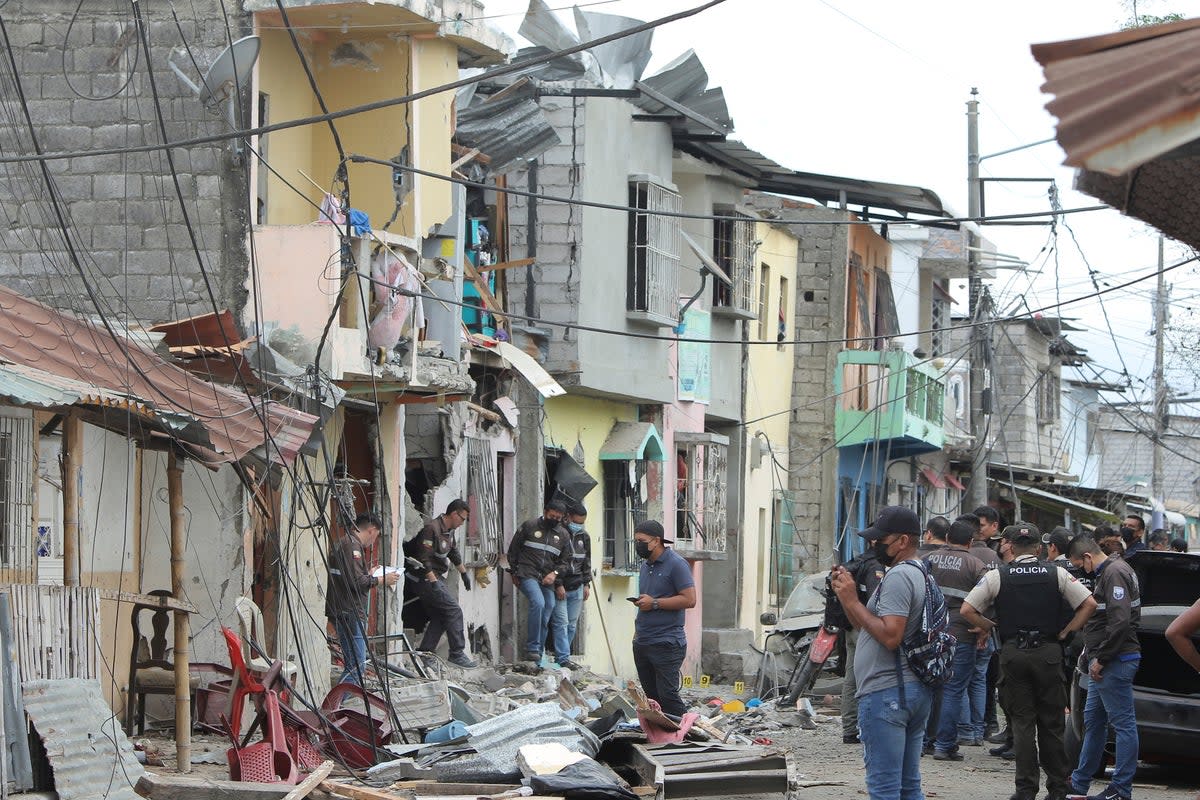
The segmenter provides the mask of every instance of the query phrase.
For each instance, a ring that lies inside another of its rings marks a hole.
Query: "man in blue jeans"
[[[855,580],[842,566],[833,568],[832,586],[854,627],[860,631],[854,667],[858,683],[859,727],[864,750],[867,790],[871,800],[922,800],[920,764],[923,739],[931,705],[932,691],[915,677],[900,650],[903,638],[916,632],[923,621],[926,591],[924,572],[919,565],[901,563],[917,556],[921,526],[916,514],[907,508],[892,506],[883,508],[873,525],[858,535],[874,543],[876,557],[887,570],[878,589],[864,606],[857,596]]]
[[[560,574],[556,588],[556,603],[551,622],[551,637],[556,649],[556,659],[558,666],[571,669],[581,669],[580,665],[570,660],[570,649],[574,641],[578,622],[584,601],[589,597],[592,574],[590,533],[584,528],[588,510],[580,503],[575,503],[568,510],[566,525],[568,532],[567,558],[563,561],[565,571]],[[566,646],[559,650],[560,639]]]
[[[665,538],[661,523],[648,519],[636,525],[634,537],[636,554],[643,560],[640,567],[633,647],[634,662],[644,694],[659,703],[664,713],[679,717],[688,710],[679,693],[680,671],[686,652],[685,611],[696,605],[696,592],[690,564],[682,556],[664,546],[673,542]]]
[[[1139,741],[1134,710],[1132,682],[1140,663],[1140,645],[1137,633],[1140,617],[1140,588],[1135,572],[1122,558],[1108,558],[1093,538],[1082,534],[1071,541],[1068,551],[1069,562],[1095,577],[1094,597],[1098,608],[1084,627],[1084,659],[1087,664],[1089,681],[1084,713],[1084,735],[1077,767],[1071,775],[1072,797],[1093,800],[1130,800],[1138,757]],[[1111,781],[1099,795],[1087,795],[1091,780],[1101,766],[1109,724],[1115,731],[1115,762]]]
[[[351,529],[331,547],[328,559],[328,576],[325,611],[333,625],[342,650],[344,670],[338,681],[361,685],[367,659],[365,627],[370,591],[377,586],[393,586],[400,578],[400,572],[393,571],[373,576],[367,565],[367,553],[373,548],[381,533],[382,522],[378,514],[362,513],[357,516]]]
[[[563,563],[567,545],[567,533],[562,527],[566,509],[562,502],[556,500],[546,503],[542,516],[524,523],[513,536],[506,553],[513,584],[521,590],[529,602],[525,656],[527,660],[540,663],[556,602],[556,584],[565,568]],[[566,641],[554,641],[555,649],[559,654],[570,649]],[[565,628],[556,634],[556,639],[565,640]]]

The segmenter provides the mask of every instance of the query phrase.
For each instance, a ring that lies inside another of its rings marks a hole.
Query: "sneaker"
[[[988,751],[990,755],[1009,761],[1015,760],[1015,753],[1011,747],[1004,745],[998,747],[989,749]]]
[[[934,754],[934,749],[933,745],[924,745],[922,751],[922,757]]]
[[[843,744],[849,745],[853,745],[860,744],[861,740],[857,734],[844,734],[842,738]]]
[[[957,751],[942,751],[934,750],[933,759],[939,761],[963,761],[964,757],[963,754]]]
[[[560,668],[574,670],[583,670],[583,666],[569,659],[565,660],[557,661],[557,666]]]
[[[1110,785],[1103,790],[1100,794],[1092,795],[1077,795],[1067,794],[1068,800],[1074,800],[1076,797],[1079,800],[1130,800],[1132,799],[1122,794]]]
[[[542,654],[537,652],[527,652],[524,657],[524,660],[536,663],[540,663],[542,658]]]
[[[462,668],[473,668],[477,666],[477,662],[473,660],[464,653],[458,653],[460,654],[450,656],[447,663],[449,663]]]

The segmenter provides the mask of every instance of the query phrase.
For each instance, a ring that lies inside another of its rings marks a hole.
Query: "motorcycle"
[[[780,620],[772,611],[761,615],[762,624],[774,627],[763,646],[763,663],[759,671],[759,696],[766,698],[778,694],[778,708],[794,709],[798,700],[811,691],[819,678],[826,671],[838,676],[844,675],[844,628],[833,623],[827,611],[827,598],[832,595],[825,575],[817,575],[795,586],[786,603]],[[772,682],[768,677],[768,663],[777,662],[780,656],[789,656],[793,663],[785,681],[778,680],[778,669]]]

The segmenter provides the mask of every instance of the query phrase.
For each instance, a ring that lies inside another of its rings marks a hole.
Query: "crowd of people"
[[[962,761],[961,747],[996,744],[990,755],[1015,762],[1015,800],[1034,800],[1043,784],[1047,800],[1131,800],[1139,747],[1132,684],[1142,656],[1139,640],[1140,586],[1125,556],[1141,549],[1187,549],[1183,540],[1171,541],[1159,530],[1147,536],[1143,519],[1127,516],[1119,530],[1106,525],[1078,535],[1059,527],[1043,535],[1035,525],[1020,521],[1001,529],[998,511],[987,505],[951,520],[935,516],[922,525],[911,509],[884,507],[873,525],[858,534],[868,542],[865,554],[832,570],[831,581],[839,611],[852,624],[847,636],[848,663],[843,694],[843,742],[863,745],[867,790],[871,800],[917,800],[922,799],[920,765],[923,755],[941,761]],[[929,604],[943,604],[954,643],[948,670],[935,679],[914,669],[929,626]],[[1086,676],[1087,696],[1083,711],[1083,739],[1077,760],[1069,760],[1064,740],[1068,692],[1078,671]],[[1166,638],[1186,662],[1200,671],[1200,655],[1190,638],[1200,627],[1200,601],[1169,626]],[[1095,794],[1089,794],[1104,757],[1110,725],[1115,732],[1115,761],[1110,780]],[[930,592],[924,583],[926,574],[941,592]],[[1006,728],[1000,731],[996,706],[1003,712]]]

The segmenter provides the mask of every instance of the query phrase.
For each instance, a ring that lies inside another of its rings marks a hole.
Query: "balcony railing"
[[[945,385],[937,369],[926,363],[916,361],[905,351],[874,351],[848,350],[840,353],[834,379],[837,407],[835,433],[837,445],[843,447],[887,441],[895,458],[940,449],[944,442],[944,415]]]

